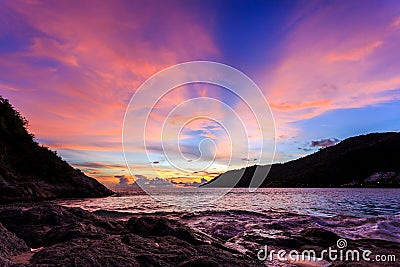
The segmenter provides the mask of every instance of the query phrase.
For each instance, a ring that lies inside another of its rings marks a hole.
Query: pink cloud
[[[398,15],[384,6],[377,8],[372,15],[370,7],[356,8],[350,7],[355,3],[348,3],[343,5],[325,5],[302,14],[300,19],[293,24],[289,33],[282,44],[277,64],[264,70],[260,75],[265,76],[261,84],[273,110],[277,122],[278,136],[297,136],[301,132],[291,123],[300,120],[309,119],[330,110],[345,108],[357,108],[389,101],[400,97],[399,95],[385,93],[400,87],[400,76],[398,72],[400,65],[397,55],[400,42],[397,29],[392,28],[397,25]]]
[[[87,140],[111,140],[120,139],[122,121],[127,102],[139,84],[156,72],[181,60],[188,59],[202,55],[216,55],[218,52],[210,37],[200,23],[187,15],[178,5],[170,5],[154,7],[155,3],[142,4],[138,2],[97,2],[95,8],[91,2],[80,3],[65,1],[56,2],[50,1],[41,2],[7,1],[7,7],[27,26],[20,26],[34,28],[36,33],[26,40],[27,44],[26,51],[13,53],[0,60],[0,65],[7,70],[6,77],[18,81],[23,80],[26,84],[16,87],[12,82],[1,87],[10,91],[10,88],[19,88],[18,96],[12,92],[6,94],[17,107],[29,117],[31,130],[41,139],[58,139],[56,147],[85,147]],[[55,64],[39,63],[29,61],[53,59]],[[157,34],[149,31],[156,25],[160,26]]]
[[[101,1],[97,2],[45,1],[8,1],[6,6],[19,23],[10,23],[16,35],[24,40],[24,48],[0,57],[1,85],[2,92],[30,121],[30,129],[41,139],[54,148],[88,151],[120,151],[121,132],[122,122],[127,102],[141,83],[161,69],[180,62],[221,56],[210,32],[203,24],[204,14],[195,17],[177,2],[167,5],[134,1],[120,2]],[[300,130],[292,122],[311,118],[333,109],[367,106],[391,100],[399,96],[384,93],[400,87],[398,48],[400,44],[398,33],[400,18],[395,12],[379,7],[372,17],[370,7],[352,7],[353,3],[343,3],[339,5],[326,4],[318,8],[308,3],[293,15],[285,29],[288,33],[276,51],[277,62],[259,72],[262,87],[273,109],[278,128],[277,136],[286,138],[298,135]],[[217,90],[199,86],[196,90],[185,89],[173,91],[157,104],[149,120],[147,136],[155,145],[160,139],[159,125],[172,108],[189,98],[209,96],[219,98]],[[206,110],[222,121],[233,117],[217,105],[209,106],[191,106],[172,116],[168,122],[171,126],[181,126],[190,119],[186,114],[203,114]],[[189,130],[204,130],[203,136],[219,140],[217,147],[220,158],[225,159],[231,156],[230,140],[207,130],[208,122],[196,121],[187,125]],[[248,136],[260,139],[256,132],[257,123],[244,103],[234,103],[235,108],[248,127]],[[108,173],[105,179],[114,179],[118,173]],[[242,140],[237,132],[233,131],[232,136]],[[164,171],[176,177],[180,173]],[[181,138],[191,138],[186,132]],[[239,159],[248,155],[236,155]],[[102,175],[95,170],[98,177]]]
[[[376,41],[366,45],[352,49],[350,51],[339,54],[333,53],[328,55],[327,58],[328,61],[354,61],[361,60],[365,58],[373,52],[376,48],[380,47],[383,43],[382,41]]]
[[[399,28],[400,26],[400,16],[399,16],[397,17],[396,17],[393,21],[391,25],[392,26],[396,28]]]
[[[60,62],[74,66],[78,66],[77,60],[75,56],[68,54],[68,48],[56,41],[56,40],[44,37],[41,38],[37,37],[32,40],[33,42],[30,48],[30,53],[26,56],[39,57],[47,57],[52,58]]]

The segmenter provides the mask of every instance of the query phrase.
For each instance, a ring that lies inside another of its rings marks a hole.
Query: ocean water
[[[274,237],[285,231],[291,231],[296,232],[308,227],[319,227],[336,233],[343,237],[352,239],[363,238],[371,238],[392,241],[400,243],[400,189],[316,188],[264,188],[250,193],[248,189],[234,189],[215,201],[209,202],[222,192],[218,189],[197,188],[180,190],[166,189],[152,191],[155,198],[138,189],[124,190],[121,195],[98,199],[70,200],[58,201],[59,204],[71,207],[80,207],[87,210],[113,214],[156,214],[160,216],[177,219],[197,229],[211,234],[224,232],[230,240],[240,243],[244,238],[255,234],[262,237]],[[233,225],[235,229],[227,230],[227,226]]]

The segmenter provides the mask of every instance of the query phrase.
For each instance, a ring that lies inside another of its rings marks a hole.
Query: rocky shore
[[[205,234],[194,230],[176,221],[154,216],[133,216],[126,220],[117,220],[96,215],[78,208],[68,208],[52,204],[39,204],[32,206],[21,205],[5,206],[0,208],[0,266],[260,266],[260,262],[225,246],[220,241]]]
[[[286,230],[275,236],[265,236],[250,232],[243,236],[239,234],[249,225],[240,220],[241,214],[237,213],[237,221],[227,220],[228,216],[232,219],[232,214],[220,214],[221,220],[215,221],[209,220],[212,227],[202,229],[203,215],[184,216],[179,219],[172,219],[162,215],[128,214],[116,216],[107,212],[89,212],[79,208],[64,207],[51,203],[17,204],[0,207],[0,266],[160,266],[399,266],[398,261],[385,263],[330,261],[326,258],[322,261],[307,261],[292,263],[257,259],[257,251],[265,245],[275,249],[295,250],[313,249],[318,252],[329,247],[334,248],[340,236],[330,231],[311,226],[305,217],[294,215],[278,225],[273,217],[254,214],[264,224],[264,228]],[[359,250],[368,249],[373,251],[373,255],[386,254],[400,255],[399,243],[395,242],[371,239],[359,239],[350,241],[347,248]]]

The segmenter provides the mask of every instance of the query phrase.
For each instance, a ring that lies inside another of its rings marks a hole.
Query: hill
[[[73,168],[54,152],[34,141],[33,135],[26,130],[27,120],[21,116],[19,112],[14,109],[7,99],[0,97],[0,204],[15,202],[25,202],[61,198],[105,197],[114,193],[101,184],[96,180],[87,176],[79,170]]]
[[[400,187],[400,161],[399,157],[400,145],[400,133],[394,132],[386,133],[373,133],[349,138],[333,146],[325,148],[311,155],[281,164],[273,164],[272,166],[251,166],[244,169],[229,171],[216,177],[204,186],[207,187],[229,187],[233,186],[232,181],[243,173],[235,187],[249,187],[251,181],[256,169],[259,176],[265,177],[267,171],[270,167],[270,171],[267,177],[263,182],[261,187]]]

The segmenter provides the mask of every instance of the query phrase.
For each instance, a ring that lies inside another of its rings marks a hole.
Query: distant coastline
[[[205,184],[201,187],[233,187],[242,188],[251,187],[250,184],[254,176],[256,180],[263,181],[260,187],[295,188],[335,188],[333,187],[341,188],[345,187],[368,188],[372,187],[385,188],[400,188],[400,166],[398,159],[395,155],[400,151],[400,133],[396,132],[390,132],[386,133],[374,133],[348,138],[333,146],[325,148],[315,153],[299,159],[280,164],[260,166],[255,165],[237,170],[232,170],[222,174]]]

